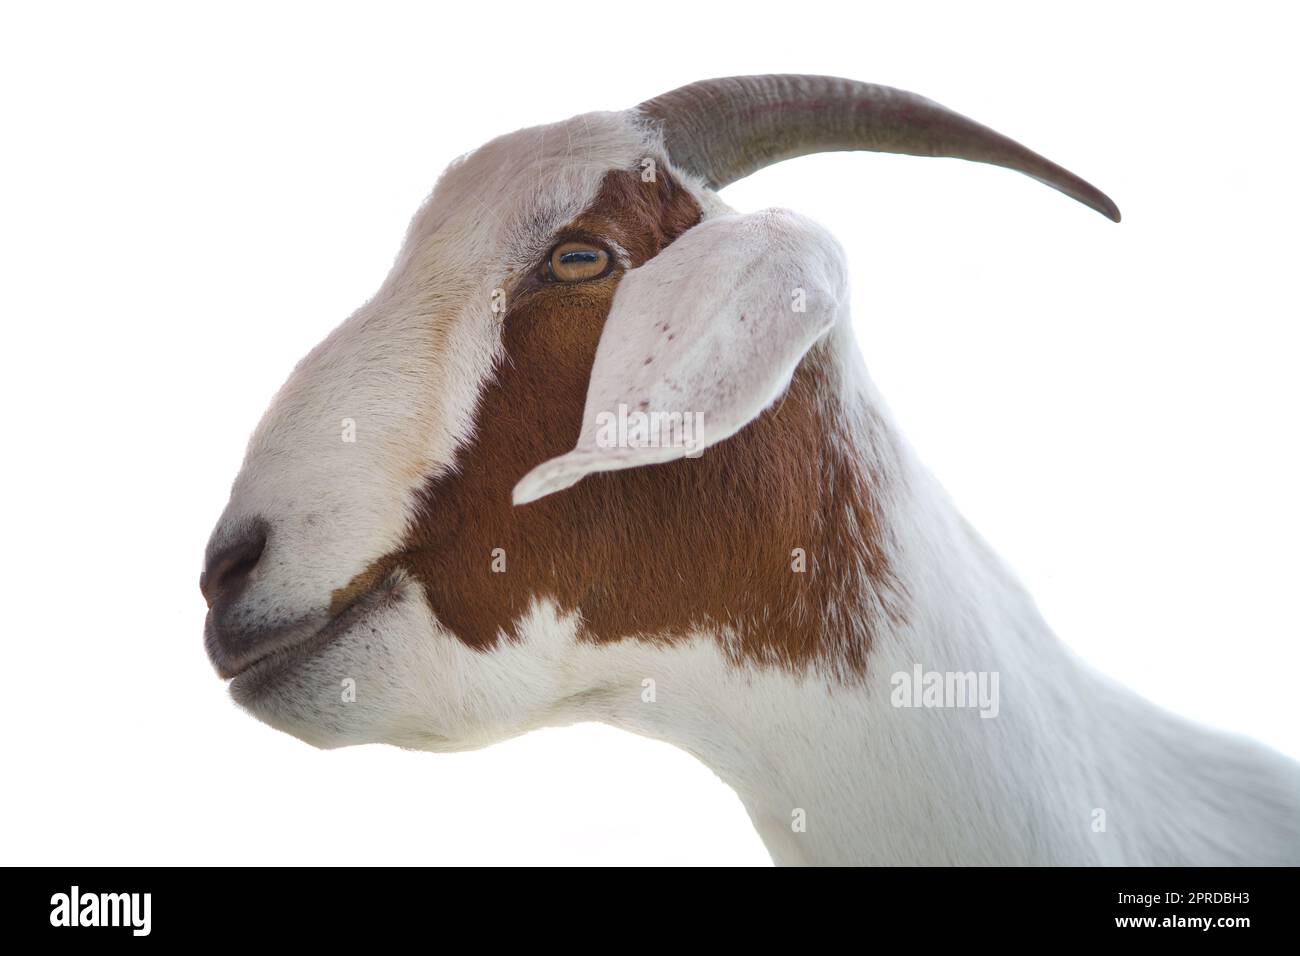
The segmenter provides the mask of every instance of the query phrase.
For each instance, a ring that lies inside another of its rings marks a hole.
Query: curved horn
[[[765,75],[713,79],[693,83],[646,101],[637,108],[642,115],[662,123],[665,146],[673,162],[706,180],[716,190],[774,163],[815,152],[861,150],[964,159],[1006,167],[1029,175],[1118,222],[1121,212],[1106,195],[1082,179],[1009,138],[921,96],[893,88],[832,77],[804,75]]]

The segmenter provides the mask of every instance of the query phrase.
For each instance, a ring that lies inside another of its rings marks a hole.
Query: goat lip
[[[215,661],[219,676],[241,686],[241,697],[253,692],[270,679],[315,654],[373,612],[393,605],[402,599],[401,583],[389,578],[359,596],[346,607],[332,615],[322,614],[312,615],[278,629],[261,642],[255,653],[240,658]]]

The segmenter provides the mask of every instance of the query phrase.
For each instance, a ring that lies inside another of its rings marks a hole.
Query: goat
[[[413,220],[398,258],[378,293],[297,365],[256,430],[205,555],[206,650],[236,701],[265,722],[323,748],[375,741],[442,752],[474,748],[544,726],[596,720],[677,744],[706,763],[738,793],[777,864],[1267,864],[1300,862],[1300,767],[1256,744],[1184,723],[1093,673],[1058,643],[1021,587],[961,517],[897,431],[865,370],[850,330],[845,256],[825,229],[790,211],[733,212],[718,190],[768,164],[823,150],[864,150],[963,158],[1021,171],[1119,222],[1116,204],[1080,178],[1004,136],[915,94],[833,77],[761,76],[699,81],[622,112],[596,113],[499,137],[451,164]]]

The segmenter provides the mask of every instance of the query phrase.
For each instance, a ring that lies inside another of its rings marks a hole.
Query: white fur
[[[821,342],[833,365],[831,408],[844,418],[837,441],[879,481],[882,541],[909,601],[903,624],[890,625],[862,568],[846,582],[848,598],[820,623],[839,634],[874,635],[866,677],[843,674],[827,663],[795,675],[777,666],[735,665],[725,652],[729,634],[702,633],[671,645],[632,640],[596,645],[579,640],[578,623],[541,598],[517,627],[520,638],[485,652],[471,650],[439,624],[418,588],[401,581],[394,599],[260,690],[236,677],[231,692],[263,720],[322,747],[378,741],[435,751],[476,747],[545,725],[596,719],[672,742],[695,754],[737,790],[776,861],[784,863],[953,863],[1196,864],[1300,862],[1300,776],[1295,765],[1253,744],[1192,726],[1115,687],[1077,661],[1051,635],[1028,597],[962,519],[898,435],[864,371],[838,293],[833,326]],[[336,588],[400,542],[424,480],[454,463],[454,451],[476,427],[474,404],[500,345],[490,292],[545,251],[554,231],[590,202],[606,169],[631,167],[658,144],[621,115],[594,115],[497,139],[451,168],[415,220],[395,267],[377,296],[303,361],[286,384],[254,436],[216,539],[254,515],[271,521],[271,541],[243,606],[248,620],[268,624],[320,613]],[[996,719],[969,709],[903,710],[890,704],[890,675],[920,665],[929,670],[998,672],[1002,697]],[[762,409],[787,380],[793,358],[782,349],[738,348],[735,357],[762,387],[731,406],[704,391],[729,434]],[[619,379],[617,352],[602,348],[600,387]],[[688,179],[710,219],[728,212],[716,197]],[[799,352],[824,330],[819,314],[796,340]],[[357,444],[340,442],[339,419],[356,419]],[[665,254],[668,265],[695,243],[690,233]],[[633,274],[619,302],[636,302],[642,285]],[[696,237],[720,237],[728,230],[705,223]],[[656,682],[654,703],[641,697],[646,678]],[[1106,831],[1094,830],[1097,809],[1106,813]],[[797,810],[807,819],[804,833],[791,826]],[[802,254],[827,254],[815,241]]]

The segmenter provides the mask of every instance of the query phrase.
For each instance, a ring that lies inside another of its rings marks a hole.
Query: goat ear
[[[714,217],[687,231],[660,254],[622,278],[596,350],[578,444],[573,451],[537,466],[522,478],[512,492],[515,504],[523,504],[574,485],[588,474],[664,462],[690,456],[730,437],[759,415],[783,393],[803,355],[833,324],[848,295],[843,254],[835,240],[820,226],[787,210],[767,210],[755,213]]]

